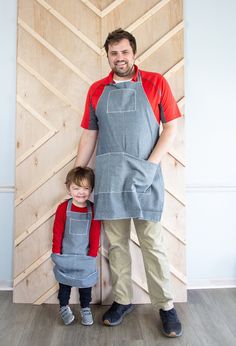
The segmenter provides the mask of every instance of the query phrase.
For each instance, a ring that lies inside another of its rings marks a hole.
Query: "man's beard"
[[[134,68],[134,63],[132,66],[128,66],[128,69],[124,71],[121,70],[115,66],[114,65],[113,71],[117,76],[122,77],[126,77],[130,76],[130,78],[133,74]]]

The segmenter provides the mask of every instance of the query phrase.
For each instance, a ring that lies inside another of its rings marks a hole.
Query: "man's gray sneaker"
[[[86,326],[89,326],[93,324],[93,318],[92,314],[91,309],[87,307],[88,308],[82,308],[80,312],[82,319],[81,318],[81,323]]]
[[[64,322],[65,325],[67,325],[71,324],[74,320],[75,317],[74,316],[69,306],[67,305],[68,306],[64,306],[60,308],[60,313],[61,317]]]

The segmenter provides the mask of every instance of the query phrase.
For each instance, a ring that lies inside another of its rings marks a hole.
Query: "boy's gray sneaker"
[[[65,325],[67,325],[71,324],[74,320],[75,317],[72,312],[69,306],[67,305],[68,306],[64,306],[60,308],[60,313],[62,320],[63,320]]]
[[[87,308],[82,308],[80,312],[82,318],[81,323],[86,326],[89,326],[93,324],[93,318],[91,310],[88,306]]]

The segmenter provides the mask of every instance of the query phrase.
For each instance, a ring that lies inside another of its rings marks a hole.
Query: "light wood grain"
[[[52,271],[50,255],[53,219],[56,207],[66,196],[64,183],[66,174],[73,166],[79,138],[82,131],[80,127],[87,91],[92,82],[105,76],[110,71],[103,45],[108,33],[120,26],[132,32],[137,39],[138,49],[137,65],[142,69],[164,74],[182,111],[184,111],[184,63],[183,34],[184,30],[182,0],[150,0],[146,1],[124,0],[69,0],[65,1],[51,0],[19,0],[18,5],[17,95],[16,168],[16,199],[15,204],[14,301],[41,304],[46,302],[51,304],[57,302],[56,291],[57,286]],[[168,253],[171,264],[171,277],[176,302],[186,300],[185,238],[184,151],[184,118],[179,121],[179,129],[175,144],[162,163],[166,182],[165,205],[162,221]],[[132,225],[131,249],[133,258],[132,275],[135,303],[148,303],[149,297],[139,244]],[[102,233],[101,246],[101,254],[98,259],[100,278],[93,292],[93,302],[102,302],[106,304],[112,301],[111,280],[107,255],[109,243]],[[77,291],[73,289],[72,302],[78,303]],[[142,341],[140,329],[136,330],[141,339],[133,342],[138,345]],[[50,331],[52,345],[56,344],[57,336],[55,340]],[[65,334],[63,330],[59,334],[63,340]],[[25,334],[26,340],[30,340],[30,334]],[[109,340],[105,338],[104,345],[109,344]]]

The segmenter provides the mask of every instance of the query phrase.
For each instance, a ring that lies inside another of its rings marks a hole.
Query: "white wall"
[[[197,0],[185,0],[185,36],[186,78],[186,129],[187,169],[187,267],[189,287],[218,287],[224,285],[236,285],[236,220],[234,216],[236,212],[236,166],[234,162],[236,155],[235,135],[236,127],[236,113],[234,103],[236,96],[236,51],[235,40],[236,24],[235,20],[236,6],[236,0]],[[13,211],[14,164],[15,110],[15,55],[16,23],[16,0],[0,1],[0,37],[1,45],[0,66],[1,70],[0,89],[1,100],[0,155],[0,208],[1,212],[0,225],[0,288],[11,287],[12,273]]]
[[[0,63],[1,74],[0,83],[0,95],[1,99],[0,106],[0,158],[0,288],[12,287],[12,275],[13,221],[14,186],[15,146],[15,93],[16,85],[15,81],[16,77],[15,59],[16,53],[16,0],[10,0],[6,1],[0,1],[0,48],[1,46]]]
[[[188,279],[190,287],[230,285],[236,284],[236,163],[235,165],[236,151],[235,133],[236,129],[236,45],[235,41],[236,25],[235,17],[236,11],[236,0],[201,0],[195,1],[185,0],[185,24],[186,90],[186,118],[187,180],[187,257]]]

